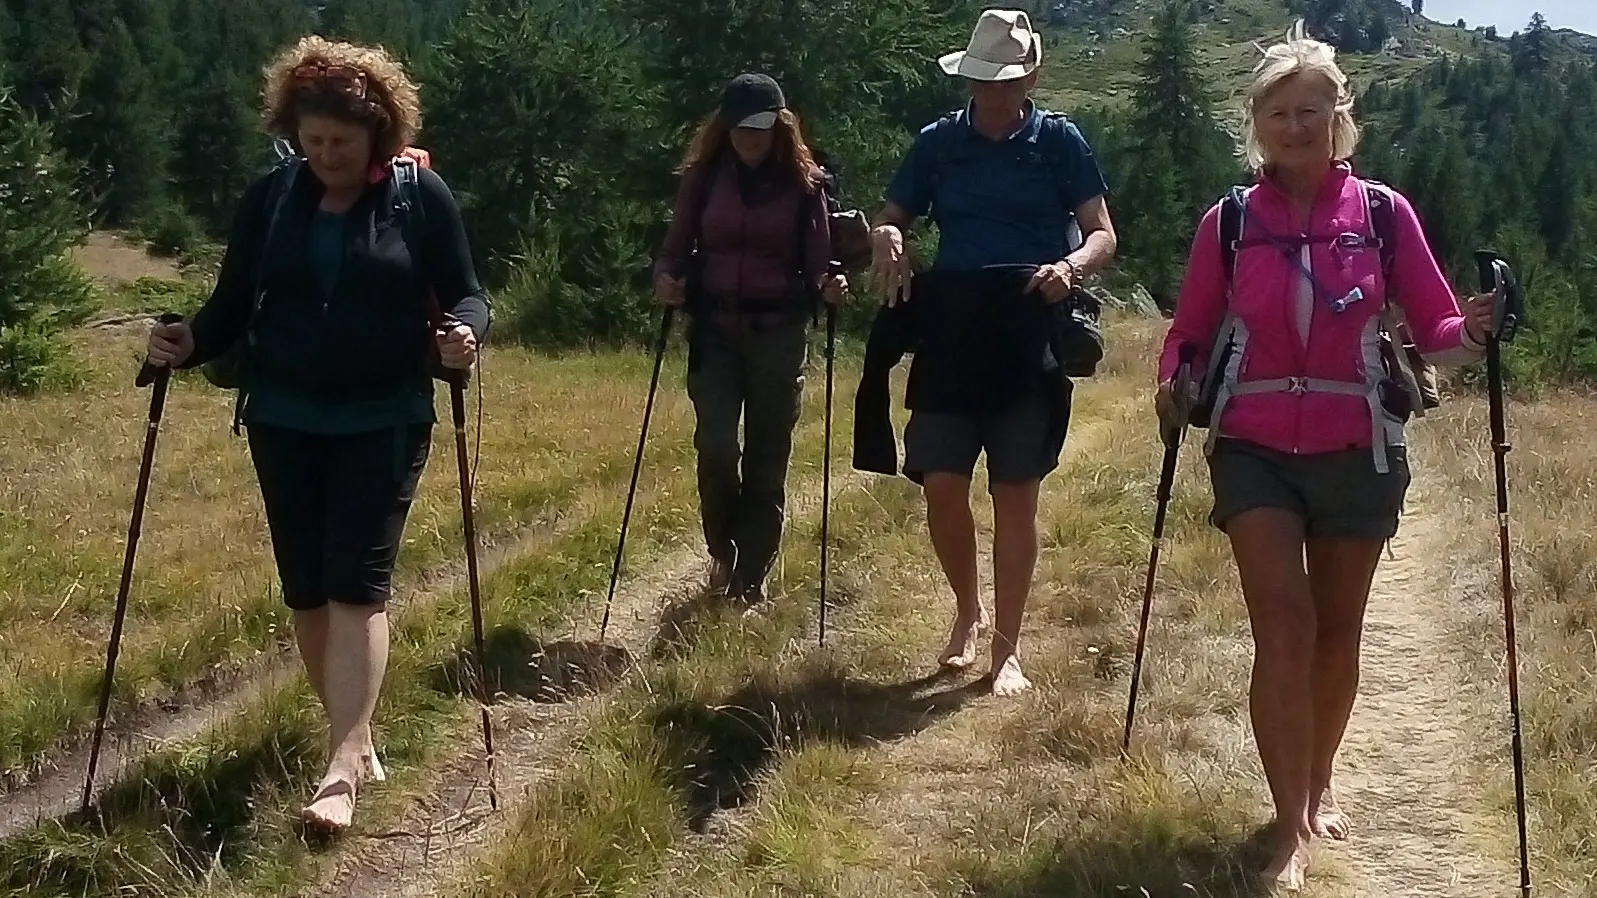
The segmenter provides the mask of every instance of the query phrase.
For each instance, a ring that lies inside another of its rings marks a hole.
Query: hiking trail
[[[652,667],[651,642],[682,637],[673,627],[692,628],[693,621],[673,619],[683,613],[713,613],[698,587],[707,562],[701,544],[691,532],[682,546],[618,585],[605,646],[586,640],[596,638],[603,600],[597,595],[572,638],[548,645],[548,656],[536,660],[550,696],[534,698],[502,697],[495,704],[495,775],[498,797],[498,811],[490,809],[481,743],[465,740],[459,753],[433,762],[425,784],[392,828],[382,832],[353,831],[347,845],[308,894],[354,898],[419,898],[457,894],[465,875],[497,845],[521,837],[522,818],[536,788],[567,765],[578,740],[602,716],[628,677],[646,676]],[[821,500],[820,477],[794,478],[789,494],[785,541],[819,515]],[[831,502],[865,482],[858,471],[833,471]],[[784,560],[779,556],[773,579]],[[767,599],[780,602],[780,592]]]
[[[1473,683],[1460,668],[1449,636],[1459,607],[1446,581],[1445,524],[1430,512],[1425,489],[1415,489],[1391,548],[1396,560],[1384,553],[1370,596],[1362,647],[1360,689],[1335,770],[1342,804],[1352,821],[1352,835],[1347,843],[1320,842],[1320,854],[1333,856],[1347,883],[1329,891],[1339,897],[1469,898],[1515,893],[1518,867],[1511,852],[1513,819],[1482,806],[1482,789],[1469,767],[1482,738],[1508,745],[1507,713],[1491,717],[1505,724],[1482,733],[1471,697],[1478,690],[1506,711],[1506,682]],[[1512,776],[1505,763],[1500,775]],[[1318,878],[1311,866],[1310,885]]]

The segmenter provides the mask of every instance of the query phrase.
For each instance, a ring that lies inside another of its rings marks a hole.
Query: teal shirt
[[[322,434],[349,434],[436,421],[432,378],[419,372],[413,382],[394,396],[334,403],[286,392],[269,385],[249,390],[244,421]],[[344,258],[346,215],[318,210],[311,224],[307,249],[311,268],[324,303],[333,295],[341,272]]]

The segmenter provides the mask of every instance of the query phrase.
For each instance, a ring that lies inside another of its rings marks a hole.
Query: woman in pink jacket
[[[1276,847],[1265,877],[1292,890],[1303,884],[1312,836],[1346,839],[1348,824],[1332,791],[1332,764],[1356,698],[1363,613],[1384,542],[1393,535],[1410,478],[1403,438],[1403,422],[1422,405],[1401,348],[1391,354],[1382,339],[1400,314],[1425,360],[1434,364],[1466,364],[1482,356],[1492,310],[1490,297],[1473,297],[1460,308],[1407,199],[1389,188],[1359,179],[1348,164],[1358,138],[1349,88],[1329,46],[1297,35],[1267,50],[1247,95],[1244,150],[1257,182],[1239,195],[1241,210],[1223,200],[1207,212],[1199,227],[1159,367],[1159,409],[1164,421],[1175,415],[1171,384],[1183,343],[1195,346],[1194,379],[1204,384],[1210,434],[1206,446],[1214,496],[1212,521],[1231,541],[1252,624],[1255,652],[1250,700],[1255,737],[1277,811]],[[1240,240],[1222,240],[1222,218],[1239,226]]]

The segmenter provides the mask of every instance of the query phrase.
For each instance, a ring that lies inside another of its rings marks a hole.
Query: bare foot
[[[375,782],[385,782],[386,774],[377,756],[375,748],[369,748],[362,754],[363,778]]]
[[[957,618],[953,625],[947,647],[939,657],[940,666],[962,671],[975,663],[979,637],[987,622],[979,616],[975,621],[968,621],[963,618]]]
[[[1346,840],[1350,833],[1350,818],[1340,809],[1332,787],[1328,786],[1311,804],[1310,811],[1313,832],[1316,836],[1342,841]]]
[[[1307,836],[1300,836],[1278,847],[1275,855],[1263,872],[1263,877],[1269,886],[1290,891],[1297,891],[1303,888],[1309,863],[1309,845]]]
[[[1010,654],[992,674],[992,695],[1003,697],[1016,696],[1029,690],[1032,685],[1022,672],[1017,655]]]
[[[356,786],[355,778],[343,773],[330,773],[324,779],[311,803],[301,810],[301,819],[306,825],[336,835],[352,825]]]

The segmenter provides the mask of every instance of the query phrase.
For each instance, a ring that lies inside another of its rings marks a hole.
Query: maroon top
[[[800,296],[807,290],[799,281],[800,269],[805,273],[810,291],[818,288],[831,258],[829,220],[824,187],[818,185],[809,193],[791,179],[788,168],[772,156],[756,170],[745,166],[729,150],[714,172],[716,178],[705,205],[699,236],[703,260],[702,285],[706,299],[712,303],[748,302],[773,304]],[[681,276],[693,244],[693,216],[704,168],[695,167],[683,173],[675,199],[674,214],[655,262],[654,272]],[[798,261],[801,206],[807,210],[803,216],[806,261]]]

